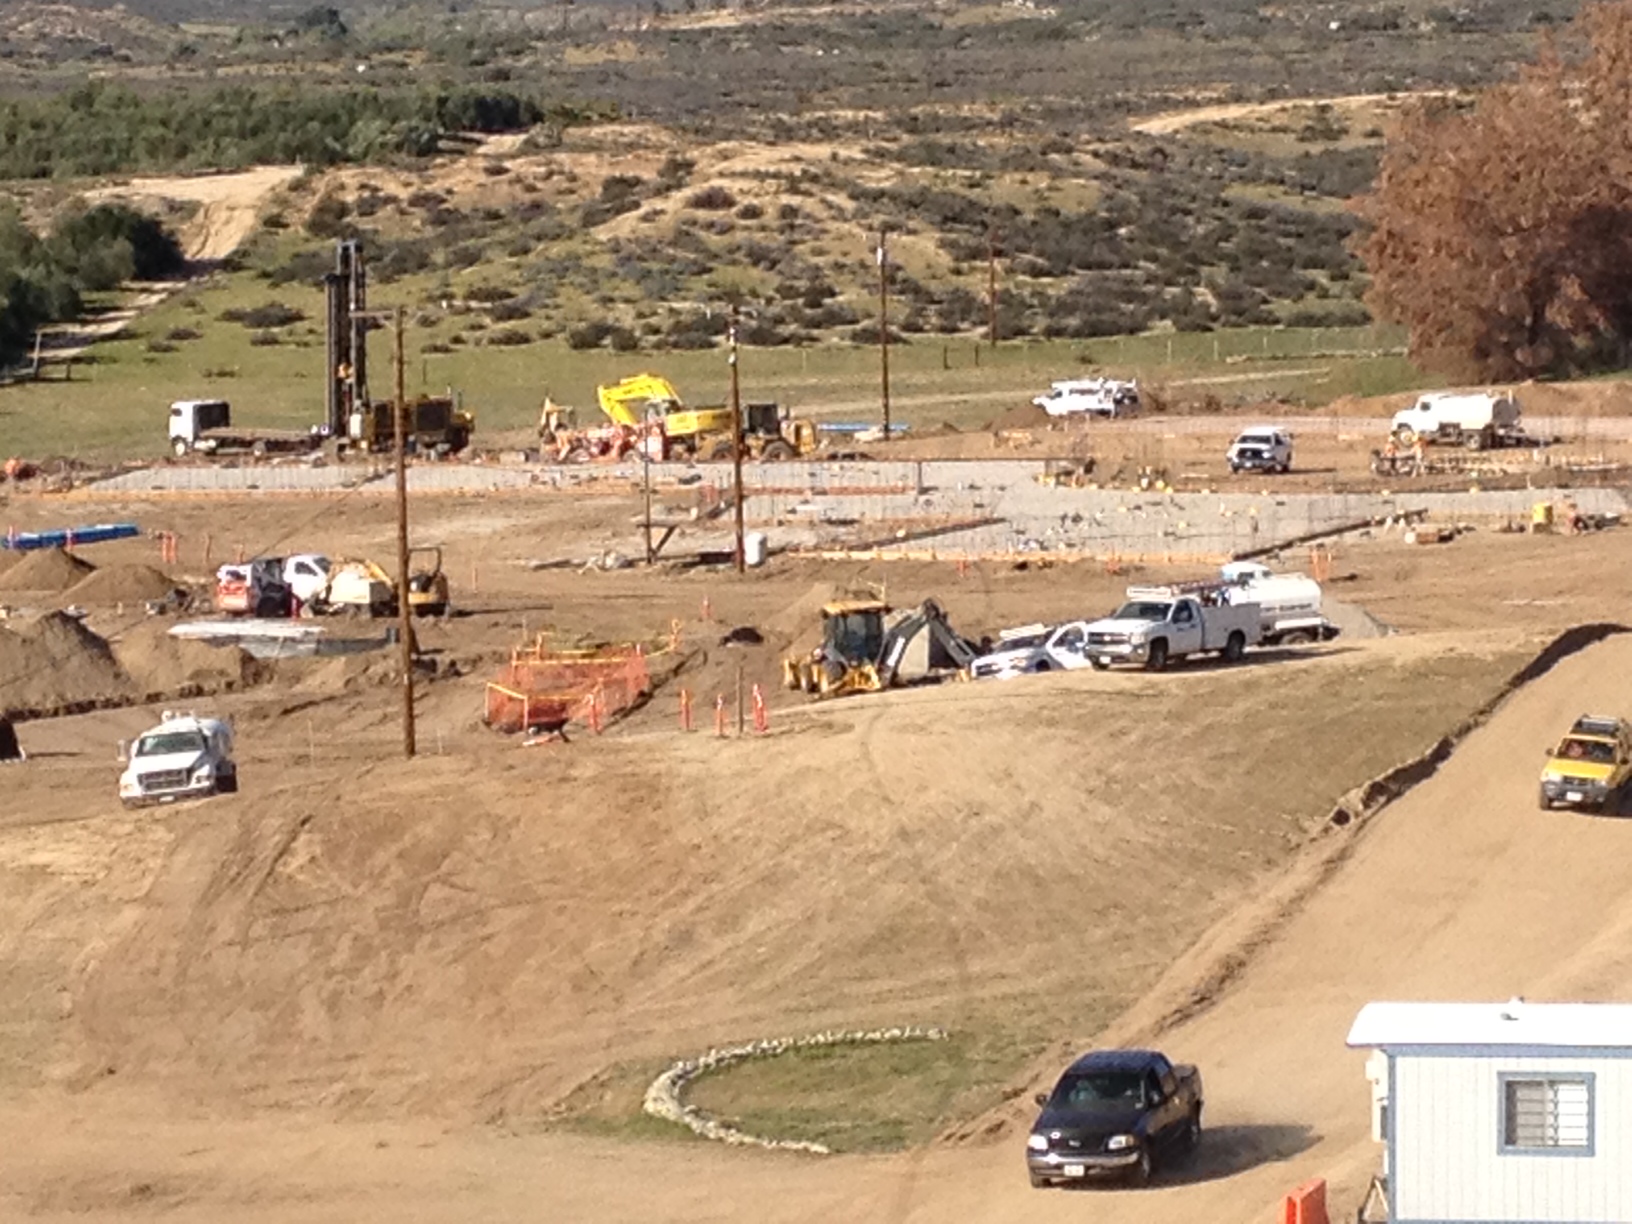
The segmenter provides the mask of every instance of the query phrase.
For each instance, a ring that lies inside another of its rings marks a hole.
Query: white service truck
[[[1137,413],[1140,407],[1140,397],[1136,381],[1123,381],[1101,378],[1054,381],[1048,393],[1032,399],[1033,404],[1042,408],[1050,417],[1095,416],[1114,418]]]
[[[1331,640],[1339,635],[1340,629],[1323,615],[1323,592],[1318,582],[1302,573],[1275,573],[1259,562],[1239,561],[1226,564],[1221,570],[1224,598],[1232,604],[1254,604],[1260,608],[1262,642],[1266,645],[1292,645]]]
[[[1244,471],[1289,472],[1293,461],[1293,440],[1290,432],[1280,427],[1266,425],[1252,427],[1242,431],[1228,449],[1226,457],[1232,474]]]
[[[1262,638],[1261,612],[1256,604],[1215,602],[1216,583],[1206,589],[1194,592],[1182,586],[1129,587],[1126,602],[1111,617],[1089,623],[1087,653],[1092,667],[1102,670],[1118,663],[1136,663],[1151,671],[1161,671],[1171,660],[1198,653],[1216,653],[1228,662],[1240,661],[1248,647],[1259,644]]]
[[[1520,408],[1517,399],[1509,393],[1469,393],[1435,392],[1422,395],[1412,406],[1395,413],[1390,430],[1396,443],[1409,446],[1417,442],[1462,445],[1472,450],[1488,449],[1503,445],[1521,444],[1526,440],[1520,422]]]
[[[971,678],[1006,678],[1022,674],[1086,668],[1091,664],[1086,650],[1088,622],[1079,620],[1052,626],[1037,624],[1001,631],[995,649],[975,659],[968,667]]]
[[[225,721],[166,711],[159,725],[138,736],[123,754],[126,766],[119,779],[119,797],[126,808],[237,791],[237,769],[232,755],[233,739],[230,726]]]

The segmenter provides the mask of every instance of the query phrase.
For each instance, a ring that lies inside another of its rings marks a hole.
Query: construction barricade
[[[651,684],[645,648],[639,644],[611,646],[579,651],[554,651],[545,649],[542,642],[514,652],[499,676],[486,686],[483,722],[493,729],[509,733],[538,730],[556,730],[576,721],[599,733],[606,724],[635,705],[650,692]]]

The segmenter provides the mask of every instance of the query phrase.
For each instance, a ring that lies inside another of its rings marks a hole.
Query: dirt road
[[[182,228],[179,237],[187,259],[197,262],[214,262],[234,252],[255,230],[261,210],[272,193],[296,180],[303,171],[301,166],[261,166],[244,171],[224,174],[133,179],[86,193],[91,201],[120,200],[176,200],[196,202],[201,207]]]

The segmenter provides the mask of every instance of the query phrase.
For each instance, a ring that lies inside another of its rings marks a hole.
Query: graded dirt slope
[[[0,959],[14,988],[0,997],[0,1091],[30,1142],[29,1175],[4,1192],[37,1216],[118,1213],[145,1184],[175,1219],[394,1219],[535,1218],[540,1195],[577,1220],[924,1218],[1035,1212],[1012,1142],[878,1160],[776,1161],[682,1143],[591,1142],[538,1131],[552,1107],[594,1073],[760,1035],[902,1020],[1086,1040],[1290,852],[1338,793],[1429,743],[1517,667],[1508,634],[1498,644],[1391,639],[1350,650],[1264,658],[1252,667],[967,684],[778,712],[772,738],[748,743],[674,734],[668,708],[604,740],[525,750],[473,726],[474,684],[433,687],[420,706],[422,759],[406,765],[394,756],[395,708],[375,691],[240,699],[240,795],[129,817],[112,804],[111,745],[140,729],[146,713],[130,710],[24,728],[34,761],[14,778],[19,807],[0,816]],[[374,1154],[363,1169],[340,1155],[388,1133],[446,1135],[436,1159]],[[1239,736],[1244,717],[1273,751]],[[166,1135],[128,1148],[122,1134]],[[160,1153],[204,1150],[204,1163]],[[630,1158],[653,1176],[627,1177]]]

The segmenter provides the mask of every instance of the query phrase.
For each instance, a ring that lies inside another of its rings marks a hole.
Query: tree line
[[[524,130],[545,123],[563,126],[605,117],[590,108],[544,103],[528,95],[482,87],[303,89],[245,84],[144,92],[94,80],[52,97],[18,97],[0,102],[0,178],[23,179],[84,177],[119,173],[239,168],[266,163],[325,165],[380,162],[434,154],[448,137],[465,132],[494,133]]]
[[[0,364],[13,361],[31,346],[37,329],[48,323],[72,320],[81,314],[84,294],[113,288],[131,279],[156,279],[175,274],[185,263],[176,238],[158,221],[121,204],[103,204],[88,208],[80,206],[67,210],[47,236],[35,233],[12,205],[0,206]]]

